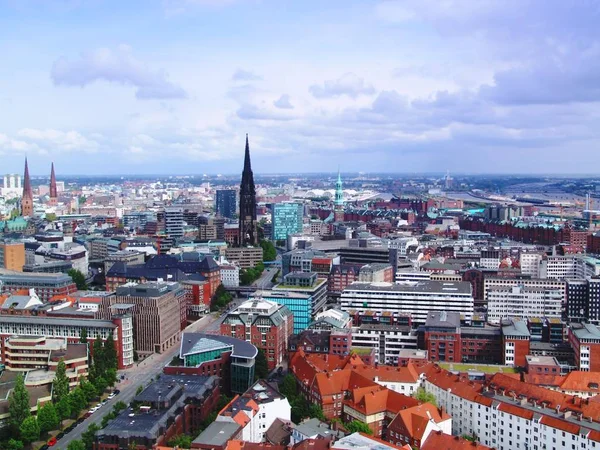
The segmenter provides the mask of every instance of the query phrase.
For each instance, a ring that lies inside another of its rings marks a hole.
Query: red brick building
[[[503,364],[516,367],[526,367],[526,355],[530,354],[530,333],[525,322],[519,320],[511,319],[502,322],[502,340]]]
[[[329,293],[340,293],[351,283],[358,280],[361,265],[340,264],[338,265],[332,265],[328,278],[328,289]]]
[[[282,361],[287,352],[290,337],[293,332],[293,315],[287,307],[276,303],[264,300],[252,300],[244,303],[226,316],[220,328],[220,335],[229,336],[248,341],[263,351],[266,357],[269,370],[276,368]]]
[[[586,323],[584,324],[572,324],[569,330],[568,335],[569,342],[575,354],[575,364],[579,371],[600,372],[600,329],[595,325]]]
[[[211,256],[206,256],[200,263],[199,270],[200,274],[205,278],[209,285],[210,297],[214,296],[221,282],[220,266],[217,264]]]

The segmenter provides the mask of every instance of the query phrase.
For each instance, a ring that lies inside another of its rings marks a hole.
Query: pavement
[[[82,435],[93,422],[100,427],[102,419],[105,415],[112,411],[114,404],[121,401],[128,405],[135,396],[136,391],[139,386],[146,386],[157,375],[161,373],[164,366],[168,364],[179,351],[179,345],[175,345],[162,354],[153,354],[129,369],[119,371],[118,375],[120,380],[121,375],[125,375],[125,380],[119,381],[115,388],[120,390],[120,394],[111,399],[97,411],[87,418],[69,433],[64,435],[53,448],[56,449],[66,449],[70,441],[81,439]],[[218,317],[209,314],[188,326],[184,331],[190,331],[210,333],[218,330],[224,314]]]

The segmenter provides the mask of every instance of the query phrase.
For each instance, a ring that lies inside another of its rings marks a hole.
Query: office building
[[[130,314],[133,320],[134,338],[134,348],[140,356],[146,356],[153,353],[161,353],[172,346],[179,342],[181,326],[186,323],[186,303],[183,287],[177,282],[147,282],[145,283],[129,283],[116,289],[116,295],[103,297],[96,316],[103,318],[108,318],[116,312],[126,313]]]
[[[226,288],[232,288],[239,287],[240,283],[240,267],[235,265],[229,265],[225,264],[220,266],[221,284]]]
[[[488,310],[488,321],[491,323],[499,323],[504,318],[515,318],[526,319],[534,317],[561,318],[562,304],[564,300],[564,292],[560,289],[549,289],[537,287],[533,287],[511,286],[512,287],[496,287],[488,289],[488,296],[487,300]]]
[[[237,264],[240,268],[245,269],[256,267],[257,264],[263,261],[263,249],[260,247],[230,247],[225,250],[225,257],[229,262]]]
[[[498,277],[491,277],[485,276],[483,279],[483,298],[487,303],[488,297],[488,291],[493,288],[506,288],[518,286],[526,288],[557,290],[561,291],[566,304],[566,297],[567,291],[566,286],[566,282],[561,280],[547,279],[510,278]]]
[[[220,394],[218,378],[213,376],[177,376],[161,375],[158,379],[152,382],[133,398],[133,402],[141,406],[137,409],[129,407],[120,412],[116,418],[108,422],[107,426],[98,431],[95,436],[94,450],[109,450],[135,448],[139,450],[147,450],[167,446],[167,442],[176,436],[185,433],[190,434],[199,428],[217,404]]]
[[[237,213],[237,191],[233,189],[229,189],[225,190],[216,190],[216,213],[221,216],[227,218],[232,219],[236,217]]]
[[[581,279],[567,280],[567,315],[570,322],[587,322],[595,324],[600,324],[600,276],[587,279]]]
[[[307,329],[313,318],[313,303],[311,295],[298,292],[267,290],[259,290],[250,295],[250,300],[265,300],[286,306],[290,310],[294,317],[294,329],[293,334],[297,334]]]
[[[258,351],[256,347],[250,343],[243,340],[225,336],[188,332],[182,334],[178,360],[174,360],[162,370],[167,375],[184,375],[219,376],[223,392],[243,393],[254,383],[255,361]]]
[[[583,324],[572,324],[569,329],[568,336],[569,342],[575,354],[575,363],[578,370],[589,372],[600,372],[600,328],[594,324],[585,323]]]
[[[77,288],[71,277],[62,273],[23,273],[4,270],[0,270],[0,293],[5,292],[14,292],[26,289],[35,289],[35,291],[42,301],[46,302],[55,296],[65,296],[76,292]]]
[[[248,135],[246,135],[246,141],[244,165],[240,187],[239,216],[239,231],[238,244],[240,247],[251,246],[256,246],[258,242],[256,204],[256,192],[250,158]]]
[[[171,238],[176,239],[182,238],[184,234],[183,208],[179,207],[166,207],[164,213],[165,227],[165,231],[167,235]]]
[[[311,316],[321,312],[325,306],[327,298],[327,280],[318,277],[317,273],[297,272],[291,272],[283,277],[283,282],[273,287],[273,291],[278,292],[293,292],[310,296],[312,300],[312,305]]]
[[[271,237],[273,241],[287,240],[289,234],[301,233],[303,228],[303,204],[287,202],[285,203],[276,203],[272,205],[272,212],[271,216],[272,228],[272,233]]]
[[[233,311],[227,314],[220,327],[221,336],[229,336],[247,341],[264,351],[270,371],[282,362],[287,350],[289,337],[293,332],[293,315],[287,307],[265,300],[246,301]]]
[[[466,320],[471,319],[473,315],[473,301],[471,284],[463,282],[418,281],[420,282],[406,282],[394,284],[390,283],[365,283],[355,282],[345,288],[341,295],[341,309],[346,311],[367,309],[379,312],[389,311],[411,316],[415,325],[425,324],[428,312],[439,311],[456,312],[463,315]]]
[[[23,267],[26,263],[25,258],[25,245],[23,242],[4,240],[0,240],[0,268],[19,272],[23,272]]]

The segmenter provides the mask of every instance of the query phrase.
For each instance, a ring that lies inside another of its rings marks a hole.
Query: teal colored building
[[[272,205],[272,240],[287,240],[288,235],[302,232],[303,226],[303,205],[299,203],[293,203],[277,203]]]
[[[273,302],[287,307],[292,312],[294,319],[294,334],[298,334],[307,328],[312,321],[313,311],[313,300],[311,295],[296,292],[263,290],[265,291],[256,291],[250,298],[250,300],[260,299]]]

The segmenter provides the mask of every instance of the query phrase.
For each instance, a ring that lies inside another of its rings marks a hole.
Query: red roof
[[[396,417],[392,421],[388,427],[413,440],[421,441],[426,428],[429,422],[430,418],[437,424],[452,419],[446,412],[440,412],[435,406],[429,403],[425,403],[409,408],[400,411]]]
[[[436,432],[432,432],[421,446],[421,450],[491,450],[491,448],[479,443],[474,443],[461,437],[444,434],[440,431]]]

